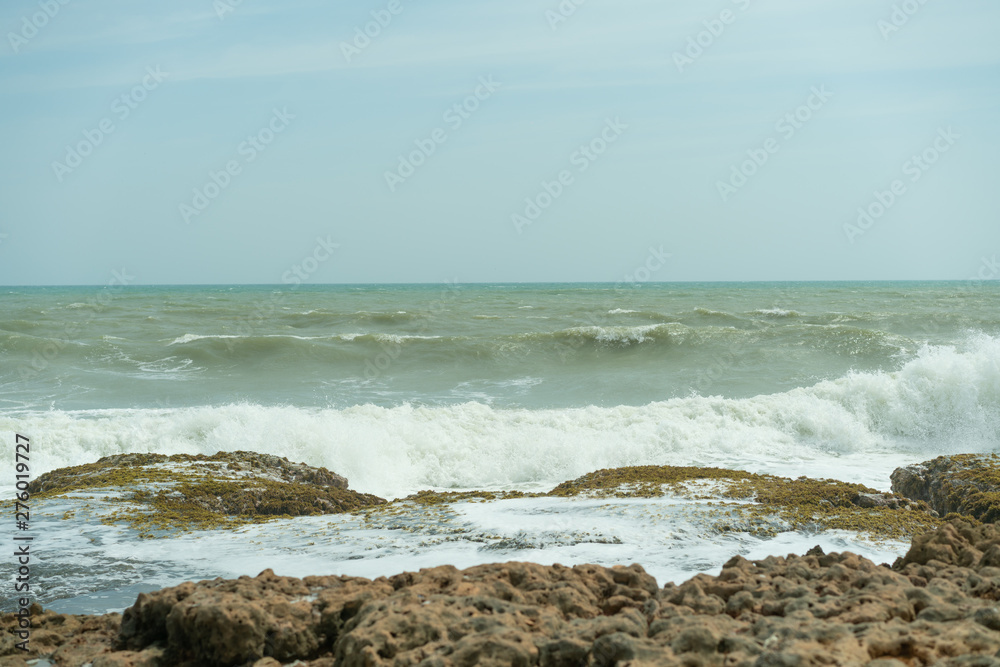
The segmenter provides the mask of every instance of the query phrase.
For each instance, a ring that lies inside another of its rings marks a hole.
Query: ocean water
[[[996,451],[1000,442],[1000,288],[995,282],[571,284],[519,285],[376,285],[277,287],[0,288],[0,436],[8,442],[10,469],[0,492],[12,498],[14,432],[32,437],[32,475],[125,452],[202,453],[241,449],[278,454],[343,473],[357,490],[397,499],[420,490],[507,489],[544,490],[599,468],[649,464],[710,465],[792,476],[831,477],[887,489],[893,468],[948,453]],[[93,517],[62,520],[59,505],[35,516],[35,593],[43,604],[67,611],[97,612],[129,606],[138,592],[193,579],[256,573],[267,567],[294,576],[335,573],[376,576],[447,563],[460,566],[497,561],[641,563],[662,582],[715,571],[736,552],[751,557],[800,551],[817,544],[889,561],[906,547],[836,531],[787,532],[770,539],[738,533],[715,534],[691,502],[673,498],[600,500],[541,498],[465,504],[368,523],[352,516],[312,517],[230,531],[146,541]],[[0,577],[14,578],[10,559],[0,559]]]

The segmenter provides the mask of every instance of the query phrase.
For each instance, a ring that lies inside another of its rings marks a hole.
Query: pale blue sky
[[[280,283],[290,268],[316,255],[319,237],[340,247],[305,276],[310,283],[485,281],[618,281],[637,272],[660,247],[671,256],[652,280],[966,279],[1000,251],[1000,204],[996,195],[1000,154],[1000,6],[995,1],[781,0],[695,1],[587,0],[564,21],[551,20],[559,1],[370,0],[351,2],[244,0],[219,16],[234,1],[10,0],[0,7],[0,284],[103,284],[124,267],[137,283]],[[417,142],[435,149],[401,182],[387,177]],[[373,20],[372,11],[392,19],[348,59],[342,46]],[[738,189],[719,188],[749,156],[768,157]],[[879,219],[857,226],[859,206],[879,212],[876,190],[895,198]],[[543,180],[558,196],[528,225],[526,198],[548,202]],[[705,46],[691,63],[675,59],[698,35]],[[895,5],[917,10],[896,30],[888,30]],[[921,167],[907,161],[926,150],[935,163]],[[591,142],[604,153],[588,158],[578,149]],[[776,124],[796,109],[804,121]],[[258,152],[247,139],[274,140]],[[84,144],[78,164],[66,151]],[[160,83],[147,72],[167,73]]]

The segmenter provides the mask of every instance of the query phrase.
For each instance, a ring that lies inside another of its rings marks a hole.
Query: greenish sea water
[[[896,283],[697,283],[494,285],[416,285],[1,288],[0,293],[0,433],[31,435],[33,474],[122,452],[203,453],[241,449],[273,453],[335,470],[349,478],[352,488],[392,498],[424,489],[550,489],[558,483],[601,468],[635,465],[709,465],[791,476],[833,477],[887,489],[892,468],[947,453],[997,450],[1000,439],[1000,289],[996,282],[904,282]],[[771,540],[709,536],[656,506],[641,514],[630,500],[611,506],[537,499],[465,511],[463,521],[532,548],[480,552],[481,543],[458,537],[445,556],[435,541],[407,541],[395,528],[340,527],[335,540],[316,542],[329,526],[301,519],[299,547],[269,545],[268,534],[183,537],[184,558],[106,527],[77,527],[52,519],[46,530],[64,555],[50,553],[48,598],[66,601],[107,589],[107,608],[115,608],[143,582],[170,583],[193,575],[232,575],[281,564],[287,547],[314,573],[384,574],[442,562],[461,564],[516,558],[547,562],[642,562],[664,578],[711,570],[734,553],[765,553],[839,540],[862,553],[881,553],[846,536],[783,535]],[[565,540],[545,526],[552,520],[572,536],[591,525],[603,541]],[[76,563],[82,553],[106,579],[90,584]]]

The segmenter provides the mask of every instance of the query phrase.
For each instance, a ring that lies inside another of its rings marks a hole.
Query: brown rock
[[[402,665],[540,665],[551,667],[586,665],[877,665],[990,665],[1000,649],[1000,569],[996,564],[1000,530],[956,520],[914,539],[910,551],[890,569],[850,553],[794,555],[750,561],[737,557],[727,562],[718,576],[699,575],[682,584],[659,587],[640,567],[544,566],[527,563],[503,563],[460,570],[445,566],[373,580],[349,577],[280,578],[268,570],[255,577],[192,583],[140,596],[124,616],[74,617],[34,609],[33,636],[43,639],[29,656],[20,656],[9,639],[17,621],[11,613],[0,617],[6,664],[18,665],[26,657],[46,656],[60,666],[151,667],[200,664],[273,666],[295,662],[312,667]]]
[[[49,471],[30,483],[29,490],[33,495],[60,497],[66,503],[100,513],[110,510],[109,520],[126,524],[148,537],[171,532],[218,528],[228,529],[242,524],[264,522],[279,516],[300,516],[348,512],[385,504],[385,500],[372,495],[351,491],[345,478],[324,468],[317,468],[273,455],[237,451],[217,453],[211,456],[197,455],[124,454],[105,457],[92,463]],[[120,495],[104,497],[103,489],[115,489]],[[76,491],[89,491],[87,496]]]
[[[932,460],[896,469],[891,475],[893,492],[915,501],[925,501],[941,516],[947,518],[952,513],[970,516],[982,521],[1000,521],[1000,456],[993,454],[963,454],[950,456],[942,456]]]

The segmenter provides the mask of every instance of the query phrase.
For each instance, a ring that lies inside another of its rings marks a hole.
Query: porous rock
[[[952,514],[966,515],[985,522],[1000,521],[1000,456],[993,454],[960,454],[962,455],[941,456],[926,462],[898,468],[891,475],[893,492],[915,501],[925,501],[941,516]]]
[[[546,566],[517,562],[477,566],[461,571],[448,565],[374,580],[352,577],[281,577],[268,570],[256,577],[198,582],[143,595],[121,616],[65,616],[36,609],[33,632],[46,640],[31,649],[61,665],[270,665],[295,663],[317,666],[440,665],[539,665],[556,667],[584,665],[874,665],[994,665],[1000,646],[1000,531],[994,526],[955,520],[915,538],[909,552],[889,568],[851,553],[824,553],[819,547],[802,556],[773,556],[753,562],[736,555],[715,576],[703,575],[661,588],[640,566]],[[10,635],[17,618],[7,613],[0,620],[4,632],[0,655],[18,656]]]
[[[139,530],[142,538],[196,529],[231,528],[247,523],[263,522],[279,516],[299,516],[347,512],[385,504],[385,499],[349,490],[346,478],[323,468],[290,461],[284,457],[247,451],[237,451],[203,455],[122,454],[105,457],[92,463],[49,471],[31,482],[28,491],[41,502],[56,496],[85,508],[110,502],[112,509],[103,520],[127,524]],[[81,497],[80,491],[108,493],[103,499]]]

